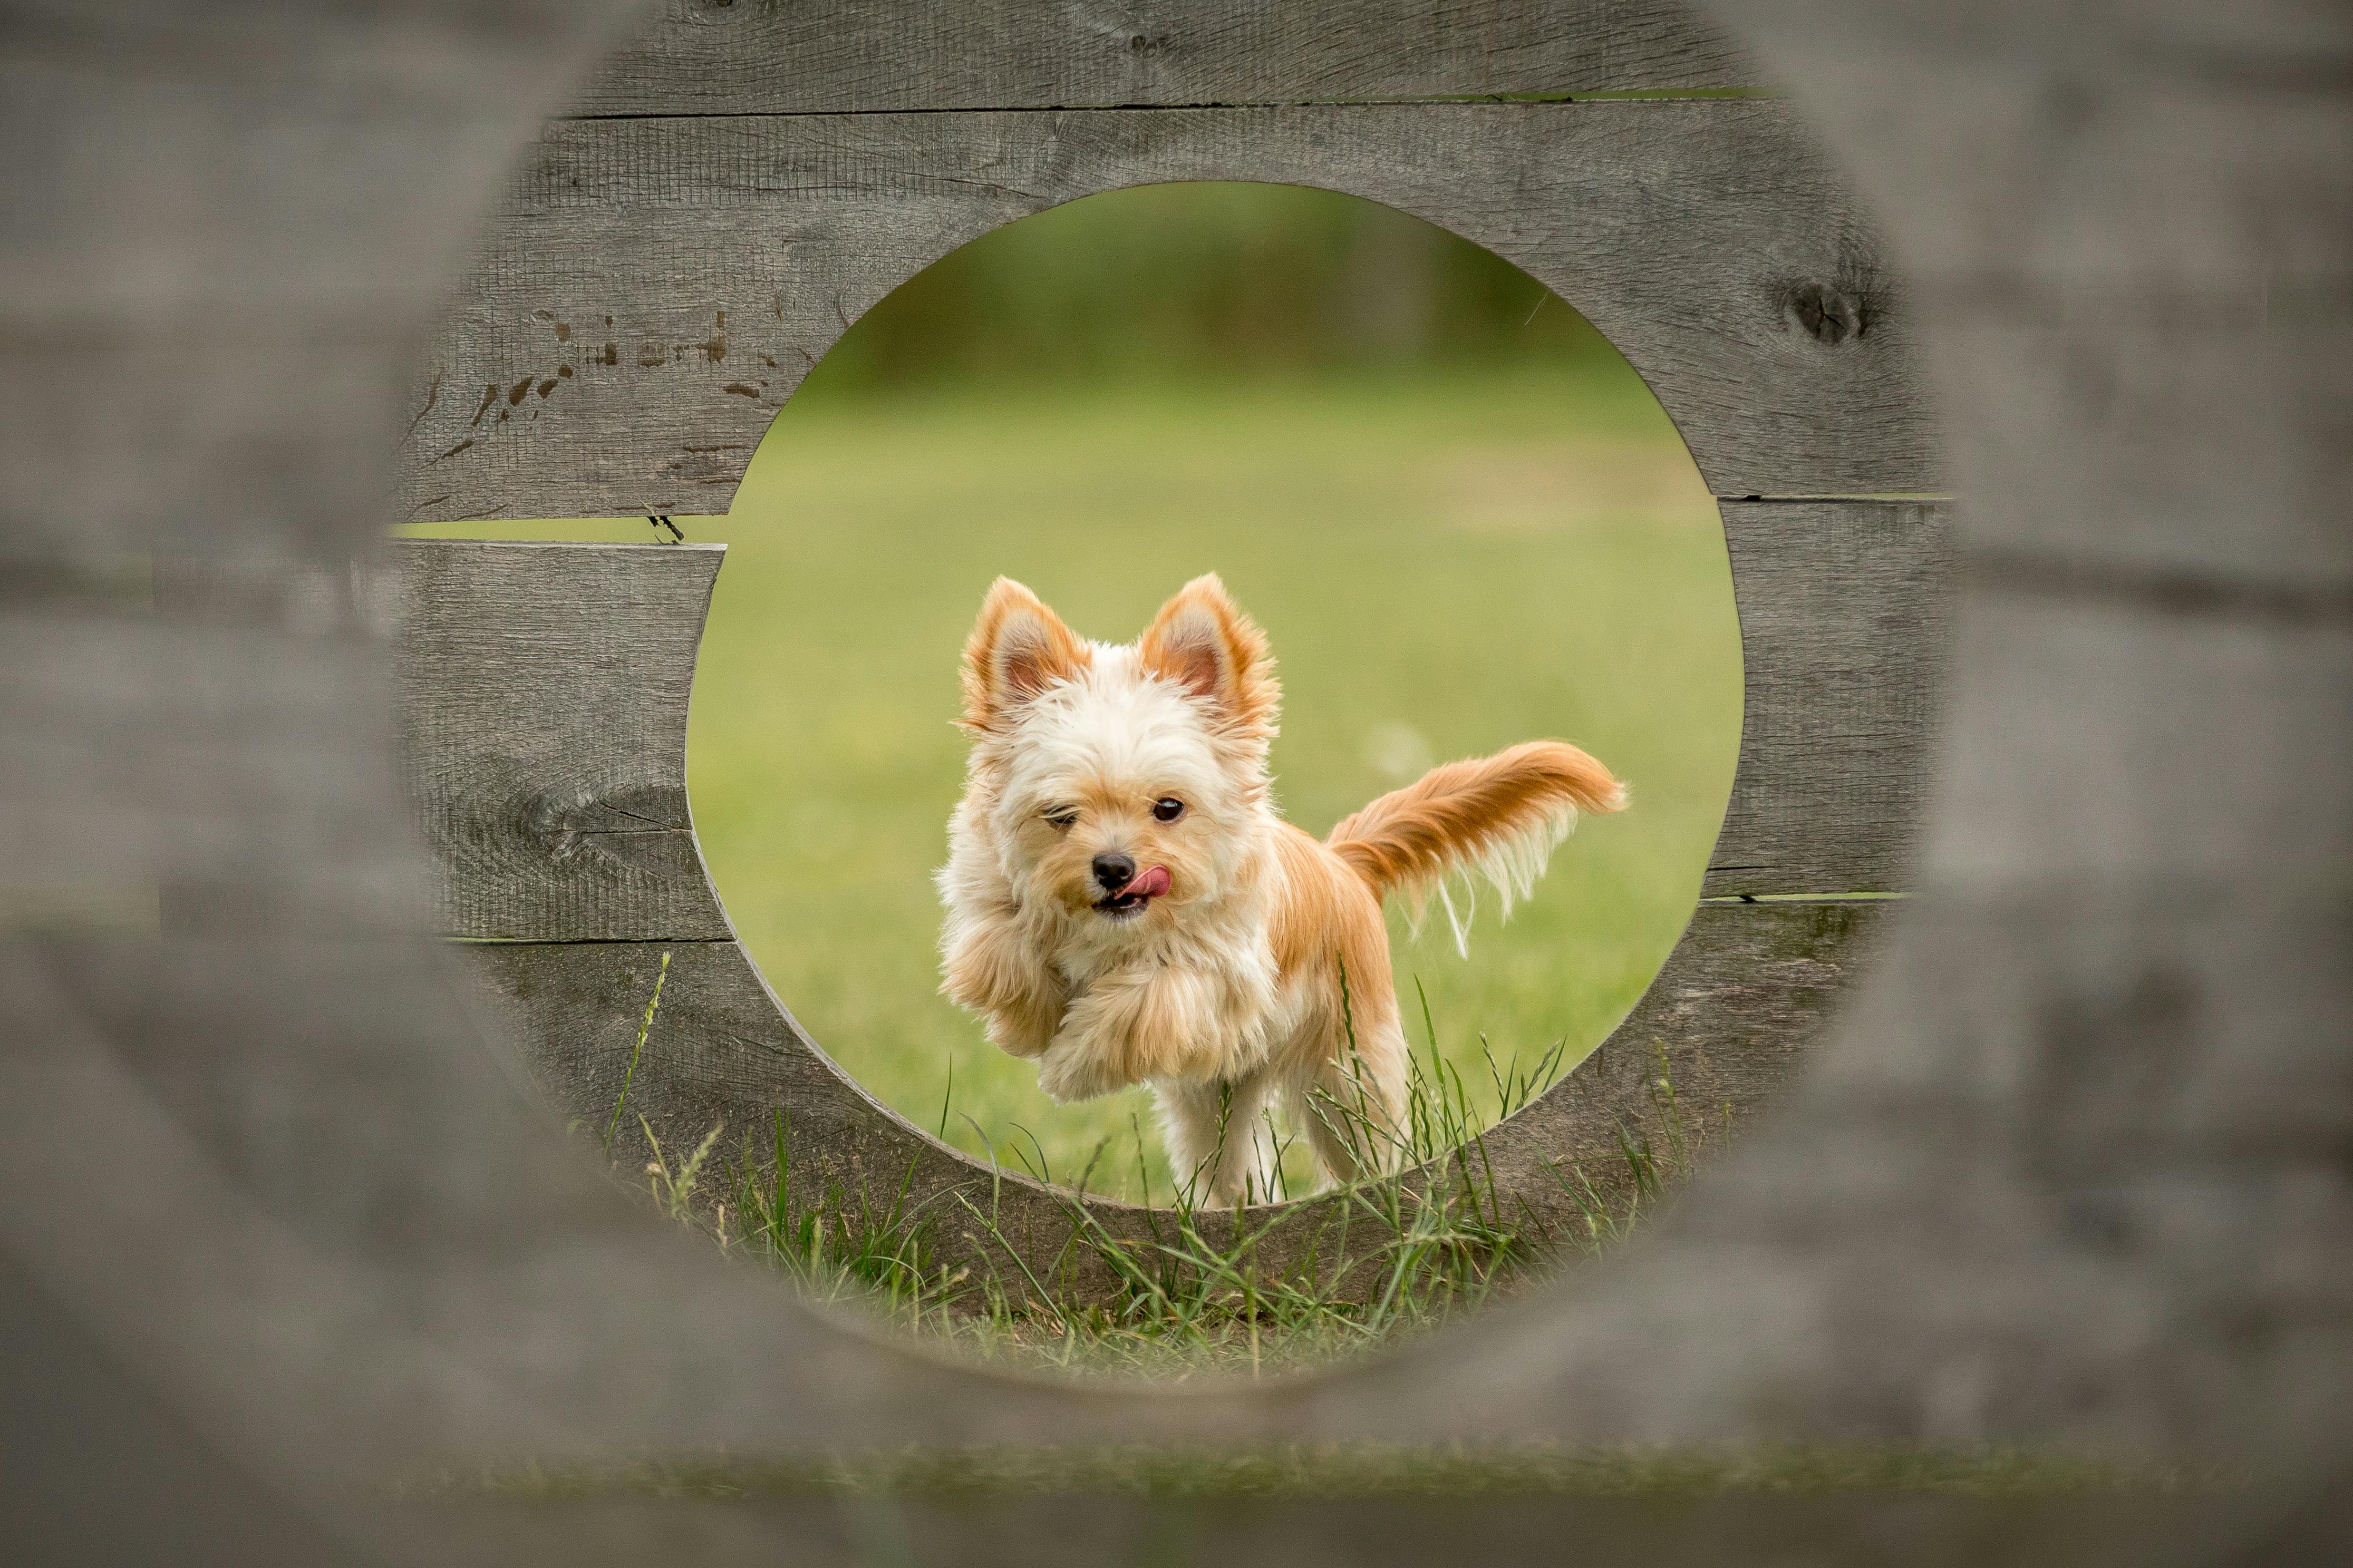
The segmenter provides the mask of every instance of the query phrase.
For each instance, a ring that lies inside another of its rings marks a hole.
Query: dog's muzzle
[[[1166,895],[1171,884],[1169,873],[1164,867],[1153,866],[1143,870],[1094,905],[1099,911],[1116,917],[1129,917],[1144,911],[1153,898]]]

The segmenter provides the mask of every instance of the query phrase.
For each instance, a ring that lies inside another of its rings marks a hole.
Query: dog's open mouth
[[[1164,867],[1153,866],[1140,872],[1120,889],[1097,902],[1094,906],[1099,911],[1116,917],[1129,917],[1141,913],[1154,898],[1166,894],[1171,885],[1169,873]]]

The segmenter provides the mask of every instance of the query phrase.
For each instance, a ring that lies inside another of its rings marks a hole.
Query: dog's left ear
[[[1231,733],[1261,740],[1274,734],[1281,692],[1263,631],[1230,601],[1219,578],[1212,573],[1188,583],[1163,606],[1138,643],[1143,668],[1209,702]]]
[[[965,648],[962,682],[965,710],[960,725],[975,734],[996,728],[1011,713],[1057,683],[1073,678],[1092,663],[1090,647],[1026,586],[1001,575],[993,584]]]

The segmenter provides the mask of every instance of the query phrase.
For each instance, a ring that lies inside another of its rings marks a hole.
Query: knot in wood
[[[492,783],[481,801],[465,814],[476,819],[468,834],[473,850],[494,859],[510,871],[521,866],[575,861],[634,867],[642,858],[652,839],[681,828],[685,823],[683,793],[672,785],[633,784],[607,790],[531,788],[519,769]],[[504,809],[486,809],[490,800],[504,800]]]
[[[1792,287],[1785,300],[1785,314],[1800,330],[1825,345],[1835,346],[1862,335],[1867,324],[1862,301],[1856,296],[1832,285],[1809,281]]]
[[[562,799],[546,793],[531,793],[519,798],[513,818],[522,841],[536,847],[547,859],[559,862],[569,859],[583,844],[577,828],[580,818],[595,808],[592,799],[583,795]]]

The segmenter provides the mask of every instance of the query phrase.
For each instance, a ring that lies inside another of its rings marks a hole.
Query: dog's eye
[[[1164,797],[1156,802],[1153,809],[1153,814],[1156,820],[1165,823],[1173,822],[1181,816],[1186,809],[1185,802],[1173,797]]]
[[[1058,831],[1067,831],[1077,823],[1079,814],[1075,808],[1057,807],[1043,814],[1045,820]]]

